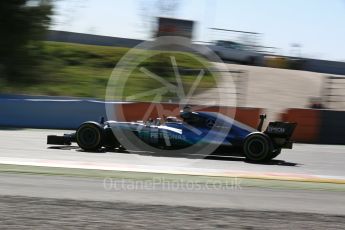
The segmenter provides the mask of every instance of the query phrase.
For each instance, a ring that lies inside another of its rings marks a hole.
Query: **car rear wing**
[[[293,144],[293,143],[290,139],[297,125],[297,123],[282,122],[277,121],[275,122],[270,122],[267,127],[264,133],[271,138],[275,146],[279,148],[284,148],[291,149]]]
[[[266,134],[271,137],[276,137],[290,139],[297,125],[297,123],[281,122],[270,122],[265,131],[263,132]]]

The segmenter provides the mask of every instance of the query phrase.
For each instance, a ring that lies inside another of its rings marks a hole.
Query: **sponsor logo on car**
[[[269,126],[267,130],[268,132],[273,133],[285,133],[285,128],[281,127],[271,127]]]

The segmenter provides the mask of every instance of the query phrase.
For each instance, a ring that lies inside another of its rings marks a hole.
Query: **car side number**
[[[159,133],[158,134],[159,130],[158,127],[151,127],[150,134],[150,139],[151,143],[156,144],[158,143]]]

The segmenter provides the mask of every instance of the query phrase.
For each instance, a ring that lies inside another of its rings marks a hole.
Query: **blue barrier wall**
[[[19,127],[41,128],[64,129],[76,129],[82,122],[89,121],[99,121],[102,116],[106,118],[106,111],[105,107],[106,103],[101,101],[87,100],[67,100],[35,99],[0,99],[0,126]],[[118,102],[106,102],[113,104],[120,103]]]

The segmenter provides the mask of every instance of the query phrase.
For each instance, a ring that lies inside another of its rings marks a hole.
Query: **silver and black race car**
[[[99,122],[89,121],[82,123],[74,133],[66,134],[62,136],[50,135],[47,138],[47,143],[54,145],[71,145],[72,142],[76,142],[80,148],[86,151],[97,151],[101,149],[129,149],[133,147],[144,148],[147,146],[160,150],[177,150],[175,151],[188,150],[195,153],[195,149],[191,150],[191,146],[199,146],[199,149],[208,149],[202,146],[213,146],[212,152],[222,151],[221,155],[227,155],[231,156],[236,155],[245,156],[248,160],[260,162],[271,160],[280,154],[283,148],[292,148],[292,141],[290,140],[297,123],[277,122],[270,122],[265,131],[261,131],[266,115],[260,115],[260,121],[257,129],[252,128],[229,117],[219,113],[205,112],[181,111],[180,115],[181,120],[174,117],[168,117],[163,120],[159,118],[153,120],[132,122],[104,121]]]

